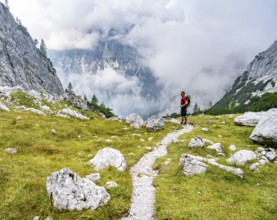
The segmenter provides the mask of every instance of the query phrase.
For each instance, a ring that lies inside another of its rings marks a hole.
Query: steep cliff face
[[[39,91],[54,95],[62,95],[64,92],[60,81],[49,59],[38,50],[33,40],[25,27],[17,23],[12,15],[9,11],[1,2],[0,4],[0,86],[7,86],[12,87],[19,86],[26,90],[32,90]]]
[[[267,100],[263,103],[269,106],[264,108],[275,107],[275,102],[277,91],[277,41],[275,41],[267,50],[256,55],[252,62],[248,66],[246,70],[241,76],[236,79],[233,85],[229,91],[225,94],[223,98],[216,103],[210,110],[214,112],[219,112],[223,109],[231,110],[234,109],[249,110],[247,109],[256,110],[251,108],[257,101],[261,102],[261,98],[265,97]],[[266,94],[267,92],[266,96],[262,96]],[[269,104],[271,101],[271,105]]]

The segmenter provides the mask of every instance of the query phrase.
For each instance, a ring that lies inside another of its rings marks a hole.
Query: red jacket
[[[187,101],[186,97],[185,96],[181,98],[181,105],[184,105]]]

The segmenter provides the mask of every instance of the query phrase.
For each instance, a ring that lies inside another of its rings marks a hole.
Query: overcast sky
[[[254,57],[258,53],[269,47],[277,38],[277,0],[271,0],[9,0],[10,9],[14,16],[18,17],[27,28],[33,37],[39,39],[44,38],[49,49],[88,48],[93,48],[99,37],[99,33],[92,30],[100,29],[105,33],[111,28],[123,29],[134,25],[132,31],[126,36],[122,36],[122,40],[135,45],[144,57],[144,62],[151,67],[154,72],[159,78],[161,83],[168,88],[176,88],[178,94],[180,89],[198,91],[200,95],[209,92],[216,100],[220,97],[223,90],[231,84],[239,73]]]

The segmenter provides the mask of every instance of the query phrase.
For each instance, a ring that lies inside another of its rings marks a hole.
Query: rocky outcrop
[[[64,115],[68,115],[82,120],[89,120],[89,118],[76,111],[71,109],[71,108],[68,107],[68,108],[63,109],[58,111],[56,115],[60,117],[64,117]]]
[[[226,171],[242,178],[243,178],[243,172],[240,168],[236,168],[223,165],[222,165],[218,163],[213,159],[208,159],[198,156],[196,156],[188,154],[183,154],[180,159],[180,163],[183,167],[184,165],[183,171],[185,175],[191,175],[200,173],[204,173],[206,169],[205,165],[207,166],[205,163],[215,166]]]
[[[136,114],[137,113],[133,113],[129,115],[125,118],[125,119],[127,123],[131,124],[135,129],[140,129],[144,124],[144,122],[140,115]]]
[[[14,18],[7,7],[0,3],[0,75],[0,86],[5,86],[14,87],[20,85],[25,91],[34,90],[40,92],[42,91],[54,95],[62,95],[64,92],[61,84],[49,59],[37,48],[35,43],[25,27],[20,22],[16,22]]]
[[[193,148],[204,147],[204,140],[200,137],[195,137],[197,138],[192,138],[189,143],[188,146],[188,148],[192,149]]]
[[[83,110],[87,110],[88,108],[88,106],[87,101],[83,100],[81,97],[74,94],[71,94],[67,92],[64,95],[64,99],[68,102],[75,106],[76,107]]]
[[[161,118],[151,118],[149,119],[145,122],[147,130],[151,132],[155,132],[161,130],[163,130],[165,128],[165,124],[163,119]]]
[[[229,158],[227,160],[228,163],[235,163],[237,165],[243,165],[247,162],[251,160],[256,159],[257,156],[256,155],[253,151],[249,150],[241,150],[239,151],[238,151]]]
[[[60,211],[65,210],[75,210],[80,211],[86,209],[94,210],[101,206],[105,205],[110,199],[110,195],[106,191],[104,187],[100,187],[95,184],[91,181],[84,178],[84,179],[79,176],[67,168],[61,170],[53,173],[47,177],[46,183],[46,187],[49,198],[52,200],[54,208]]]
[[[267,111],[261,118],[259,122],[253,131],[250,136],[250,139],[263,145],[268,145],[266,146],[277,148],[277,109],[272,109],[268,111]]]
[[[268,96],[264,98],[262,96],[267,93],[277,93],[277,41],[275,41],[269,48],[262,52],[256,55],[245,71],[236,79],[231,88],[224,96],[224,97],[215,104],[209,111],[222,112],[223,109],[230,111],[230,107],[234,105],[234,110],[237,106],[238,109],[245,111],[256,108],[255,104],[257,100],[262,99],[266,102],[269,102],[268,98],[271,94],[267,94]],[[260,104],[260,108],[267,110],[267,106],[261,106]],[[241,109],[239,107],[245,105]]]
[[[121,153],[121,152],[115,149],[108,147],[106,147],[98,151],[94,158],[89,161],[92,166],[93,166],[95,170],[101,170],[111,166],[115,167],[118,171],[124,171],[126,168],[126,161],[124,157]]]
[[[204,163],[198,160],[193,158],[189,155],[188,154],[184,154],[180,159],[180,165],[184,166],[183,167],[183,173],[188,176],[189,175],[193,175],[198,174],[205,173],[207,168],[207,164]]]
[[[247,112],[242,115],[235,118],[234,122],[236,122],[234,123],[238,125],[249,126],[253,126],[255,127],[258,123],[260,119],[264,112]]]

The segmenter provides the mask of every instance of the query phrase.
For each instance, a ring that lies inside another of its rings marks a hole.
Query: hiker
[[[182,98],[181,99],[181,107],[180,105],[181,109],[181,125],[186,125],[187,123],[187,109],[188,101],[186,97],[185,96],[185,92],[183,91],[181,91],[181,94],[180,94]]]

